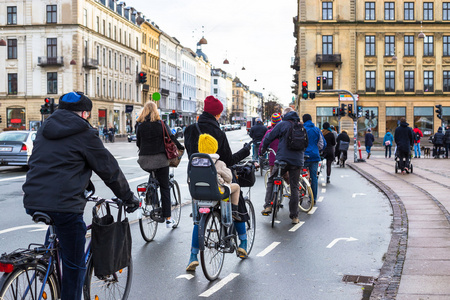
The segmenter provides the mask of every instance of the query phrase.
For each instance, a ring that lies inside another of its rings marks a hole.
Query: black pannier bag
[[[348,151],[349,147],[349,142],[341,141],[339,143],[339,149],[337,150],[342,151]]]
[[[95,276],[103,276],[110,275],[130,265],[132,240],[128,218],[125,217],[122,221],[122,211],[124,208],[122,204],[118,204],[118,214],[116,223],[111,213],[110,203],[105,204],[107,214],[101,217],[99,216],[96,208],[100,206],[97,204],[93,209],[91,248]]]
[[[236,174],[238,179],[238,183],[240,187],[252,187],[254,184],[256,180],[255,172],[255,168],[253,164],[245,164],[244,166],[240,166],[236,168]]]

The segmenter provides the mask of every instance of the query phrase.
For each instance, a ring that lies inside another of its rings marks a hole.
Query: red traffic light
[[[144,75],[143,71],[142,73],[141,71],[139,74],[140,77],[143,77]]]
[[[175,113],[175,110],[172,110],[172,113]]]
[[[49,98],[45,98],[45,103],[48,103],[46,104],[50,103],[50,99]]]
[[[306,81],[302,81],[302,87],[307,87],[307,82]]]

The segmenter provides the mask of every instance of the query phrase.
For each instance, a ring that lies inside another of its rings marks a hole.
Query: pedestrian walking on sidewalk
[[[336,143],[335,137],[332,131],[331,130],[330,125],[328,122],[324,122],[326,123],[323,123],[323,128],[322,133],[326,141],[326,146],[323,152],[323,155],[325,159],[326,157],[327,171],[327,183],[330,183],[331,169],[332,162],[334,161],[334,150]]]
[[[445,137],[444,133],[442,133],[442,127],[439,127],[438,130],[433,137],[432,141],[434,146],[433,149],[433,154],[434,158],[439,158],[441,152],[444,145],[444,141]]]
[[[450,146],[450,126],[448,125],[447,124],[444,138],[445,146],[445,153],[446,151],[445,158],[449,159],[448,158],[448,154]]]
[[[389,158],[391,158],[391,150],[394,139],[392,134],[391,133],[389,129],[387,129],[387,131],[385,135],[383,140],[383,144],[385,147],[385,157],[386,159],[389,151]]]
[[[421,130],[419,129],[417,125],[415,125],[413,130],[414,134],[414,158],[419,158],[421,157],[420,140],[423,136],[423,134]]]
[[[373,146],[374,138],[373,134],[371,132],[371,128],[367,129],[367,132],[365,136],[365,144],[367,155],[367,159],[369,159],[371,154],[371,147]]]
[[[414,142],[413,132],[412,128],[410,128],[408,123],[406,122],[406,118],[402,117],[400,120],[400,125],[396,129],[394,135],[395,142],[397,147],[396,152],[397,150],[396,156],[399,160],[399,168],[402,172],[402,174],[409,173],[409,163],[411,156],[411,147],[413,146]]]

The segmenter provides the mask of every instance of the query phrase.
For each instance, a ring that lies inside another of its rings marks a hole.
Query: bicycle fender
[[[198,238],[199,242],[199,250],[202,251],[205,249],[204,240],[205,236],[204,231],[205,231],[205,227],[206,217],[209,215],[207,214],[201,214],[201,218],[199,222]]]

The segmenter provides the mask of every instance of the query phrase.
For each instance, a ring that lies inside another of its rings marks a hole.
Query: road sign
[[[351,95],[344,94],[340,94],[342,95],[339,95],[339,101],[353,101],[353,99]],[[359,99],[359,95],[356,94],[354,95],[357,102]]]

